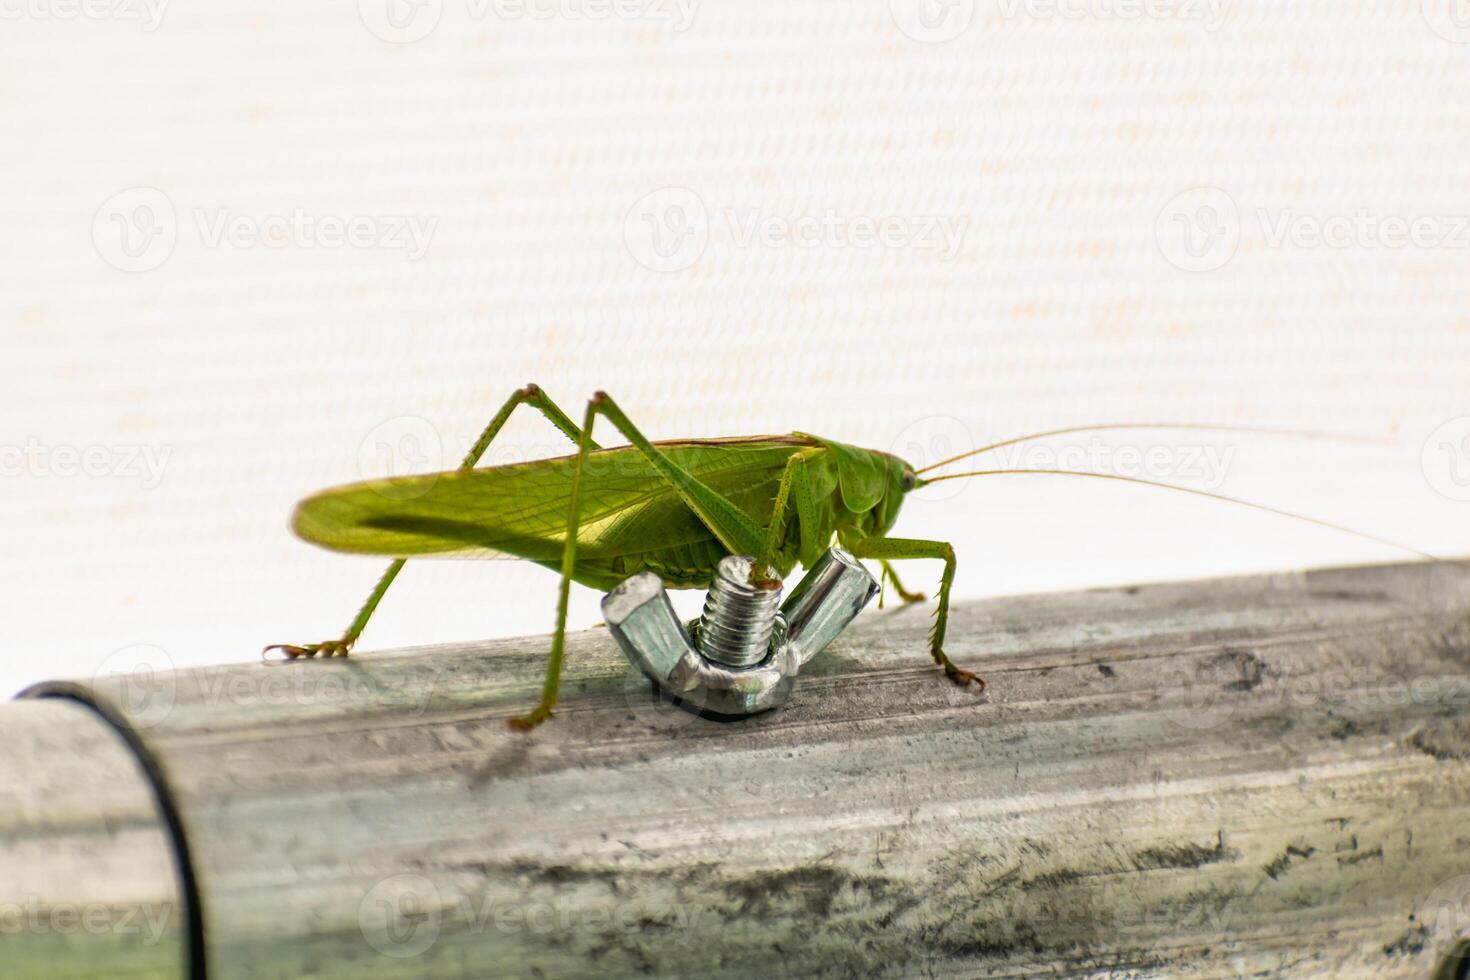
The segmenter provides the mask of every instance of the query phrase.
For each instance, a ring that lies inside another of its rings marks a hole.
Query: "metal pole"
[[[927,658],[928,607],[872,610],[803,671],[789,703],[764,715],[722,724],[657,700],[604,629],[571,637],[565,695],[553,721],[527,736],[504,725],[537,698],[546,640],[523,639],[276,665],[252,664],[44,685],[2,709],[6,886],[41,903],[198,902],[198,939],[208,977],[517,977],[1051,974],[1433,976],[1470,933],[1470,565],[1444,564],[1359,568],[987,601],[957,606],[947,653],[991,682],[986,696],[946,684]],[[106,936],[0,935],[5,975],[164,975],[179,962],[191,928],[175,914],[162,940],[147,949]],[[128,747],[75,700],[94,705],[132,741]],[[151,801],[160,786],[183,846],[168,844],[170,817]]]

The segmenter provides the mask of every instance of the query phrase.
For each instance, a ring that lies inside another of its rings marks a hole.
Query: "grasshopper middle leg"
[[[921,592],[912,592],[906,589],[890,562],[886,560],[880,560],[880,564],[883,576],[890,582],[901,601],[907,604],[926,602],[927,596]]]

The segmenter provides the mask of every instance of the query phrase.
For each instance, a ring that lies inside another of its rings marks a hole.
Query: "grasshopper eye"
[[[911,491],[917,486],[917,477],[915,472],[910,469],[905,469],[901,478],[901,489],[906,493]]]

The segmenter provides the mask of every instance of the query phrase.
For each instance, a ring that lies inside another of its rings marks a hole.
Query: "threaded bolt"
[[[782,595],[782,583],[776,570],[760,565],[750,556],[728,556],[718,563],[695,638],[700,653],[708,659],[732,668],[745,668],[760,664],[768,655]]]

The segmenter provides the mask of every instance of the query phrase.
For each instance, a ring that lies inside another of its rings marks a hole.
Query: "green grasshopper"
[[[1042,436],[1120,428],[1174,428],[1316,436],[1324,434],[1240,427],[1140,423],[1055,429],[983,447],[920,469],[891,454],[806,434],[651,442],[603,391],[590,399],[580,428],[534,383],[516,391],[493,417],[456,471],[371,481],[325,490],[300,502],[293,518],[294,531],[305,540],[336,551],[394,558],[341,638],[315,644],[268,646],[291,659],[348,654],[409,557],[510,557],[528,560],[559,572],[562,581],[541,702],[527,715],[510,720],[513,727],[528,731],[551,716],[559,692],[571,582],[606,591],[636,572],[655,571],[671,589],[708,587],[718,561],[731,554],[752,555],[784,577],[798,564],[809,568],[835,540],[856,557],[875,560],[901,600],[918,603],[926,598],[904,588],[889,562],[911,558],[943,562],[929,653],[952,683],[984,690],[984,680],[953,663],[943,651],[957,556],[948,542],[889,537],[906,495],[927,484],[969,476],[1015,474],[1086,476],[1178,490],[1314,523],[1391,545],[1382,539],[1307,517],[1197,489],[1118,475],[1068,470],[982,470],[923,479],[920,474],[967,457]],[[477,469],[480,460],[517,407],[532,406],[577,445],[572,456]],[[630,444],[605,450],[591,439],[596,417],[606,418]]]

